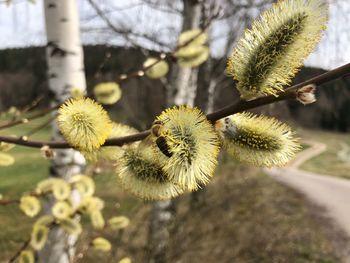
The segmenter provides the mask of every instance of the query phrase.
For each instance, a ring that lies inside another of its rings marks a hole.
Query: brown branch
[[[53,122],[56,119],[57,115],[58,114],[55,114],[43,123],[39,125],[26,133],[25,135],[21,136],[23,138],[24,136],[28,137],[33,135],[39,131],[43,129]]]
[[[0,200],[0,206],[4,206],[14,204],[18,204],[20,203],[20,199],[10,199],[6,200]],[[40,197],[44,196],[44,194],[40,194],[33,192],[30,193],[26,195],[36,197]]]
[[[91,243],[88,243],[90,244],[84,246],[82,250],[73,257],[72,262],[73,263],[75,263],[84,258],[85,255],[91,247]]]
[[[207,115],[208,120],[214,122],[224,117],[246,110],[288,99],[296,99],[296,91],[303,86],[310,84],[320,85],[344,76],[350,73],[350,63],[327,72],[303,82],[288,88],[283,92],[278,93],[278,96],[272,96],[272,95],[259,98],[249,101],[245,101],[240,99],[232,104],[217,111]],[[36,148],[40,148],[45,145],[49,146],[51,148],[72,148],[67,142],[49,141],[45,141],[21,140],[23,139],[7,136],[0,136],[0,141]],[[149,129],[137,134],[107,140],[103,146],[117,146],[145,139],[150,133]]]
[[[26,249],[29,246],[30,242],[30,238],[28,238],[22,245],[16,253],[9,259],[8,263],[14,263],[20,255],[22,251]],[[56,222],[52,222],[49,226],[48,224],[48,228],[51,229],[56,225],[57,225]]]
[[[39,118],[59,108],[60,106],[61,105],[56,105],[49,108],[45,109],[30,116],[26,118],[23,118],[13,121],[3,124],[0,124],[0,130],[3,129],[12,127],[16,125],[22,124],[23,123],[27,123],[27,122],[37,118]]]
[[[151,68],[160,62],[165,60],[168,58],[173,58],[175,59],[174,55],[180,48],[185,47],[201,36],[204,31],[206,31],[213,21],[213,20],[219,16],[219,12],[212,14],[204,24],[201,31],[193,37],[182,44],[177,46],[172,52],[168,53],[163,52],[160,54],[155,62],[147,66],[142,66],[141,69],[126,74],[122,74],[116,77],[115,82],[119,83],[130,79],[131,78],[140,77],[144,76],[145,71]],[[122,34],[126,39],[131,32],[127,31],[121,31],[115,27],[113,23],[106,17],[93,0],[88,0],[88,1],[100,16],[114,32]]]
[[[20,200],[18,199],[14,199],[12,200],[0,200],[0,206],[4,206],[14,204],[19,204],[20,202]]]
[[[33,101],[28,105],[26,106],[22,109],[22,113],[25,113],[35,108],[40,102],[44,97],[45,96],[41,95],[39,96]]]
[[[8,263],[12,263],[16,261],[16,260],[20,255],[22,251],[26,249],[29,245],[30,241],[30,239],[27,239],[16,253],[9,259]]]

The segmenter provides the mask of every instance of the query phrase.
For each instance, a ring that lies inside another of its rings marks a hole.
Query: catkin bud
[[[316,90],[316,85],[312,84],[311,84],[303,87],[298,90],[297,91],[297,100],[304,105],[307,105],[316,102],[315,92]]]
[[[79,235],[82,231],[82,227],[80,223],[76,220],[71,218],[66,218],[64,219],[60,219],[59,222],[60,226],[64,229],[63,230],[69,234],[75,235]]]
[[[42,156],[46,159],[50,160],[54,158],[56,154],[56,152],[51,149],[48,145],[44,145],[44,146],[40,148],[40,150],[42,154]]]
[[[116,216],[118,217],[113,217],[108,220],[108,223],[112,229],[116,230],[118,229],[122,229],[128,226],[130,222],[129,218],[128,218],[124,216]]]
[[[111,250],[112,246],[110,242],[106,239],[101,237],[97,237],[99,238],[95,238],[92,242],[92,246],[97,250],[104,251],[106,252]]]
[[[9,166],[13,164],[14,164],[15,160],[11,155],[4,153],[0,152],[0,166]]]
[[[32,217],[33,217],[38,214],[41,208],[40,202],[37,197],[31,196],[23,196],[20,200],[20,208],[27,216]]]
[[[40,224],[36,224],[33,226],[33,230],[32,230],[30,243],[34,250],[41,250],[44,246],[47,240],[48,236],[49,229],[45,226]]]
[[[25,250],[21,251],[21,252],[19,256],[19,263],[34,263],[34,255],[32,251],[30,250]]]

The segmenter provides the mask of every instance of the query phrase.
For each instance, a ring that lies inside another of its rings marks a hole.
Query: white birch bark
[[[197,84],[198,68],[179,68],[177,73],[175,77],[175,87],[177,91],[173,102],[177,105],[186,105],[193,106],[196,94]],[[183,13],[183,19],[182,32],[192,29],[199,28],[200,26],[202,10],[201,9],[200,1],[192,0],[183,1],[184,6]]]
[[[61,103],[70,97],[70,89],[73,87],[81,89],[84,94],[87,86],[84,72],[83,51],[80,39],[79,17],[76,0],[44,0],[45,16],[47,39],[46,58],[47,56],[48,69],[49,87],[53,94],[54,98],[53,104]],[[63,232],[60,228],[56,227],[50,230],[48,242],[38,256],[40,263],[70,263],[75,250],[74,245],[76,240],[76,236],[69,236]],[[75,174],[81,173],[86,161],[80,153],[72,149],[56,150],[56,156],[52,161],[50,169],[50,176],[66,179]],[[52,140],[60,140],[64,139],[59,132],[56,124],[53,124],[53,129]],[[79,196],[75,193],[72,199],[77,203],[79,200]],[[46,209],[48,213],[51,208],[52,202],[48,202]]]
[[[175,205],[174,200],[168,200],[164,201],[158,201],[153,204],[151,216],[149,239],[150,255],[150,263],[164,263],[169,261],[167,258],[167,247],[168,249],[170,239],[169,224],[173,218],[175,213]],[[168,103],[172,101],[177,105],[186,105],[193,106],[196,95],[197,87],[197,81],[198,69],[186,68],[178,68],[175,72],[172,79],[174,82],[174,89],[176,90],[176,94],[173,99],[168,93]],[[199,28],[201,20],[201,6],[198,0],[183,0],[184,7],[183,12],[183,19],[182,32],[190,29]]]

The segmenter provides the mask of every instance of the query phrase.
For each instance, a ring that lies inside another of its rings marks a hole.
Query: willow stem
[[[217,111],[207,115],[208,120],[214,123],[216,121],[227,116],[246,110],[249,110],[261,106],[266,105],[280,101],[290,99],[295,99],[297,90],[302,87],[311,84],[320,85],[344,76],[350,73],[350,63],[345,65],[300,83],[288,88],[283,92],[278,93],[276,97],[272,95],[259,98],[249,101],[245,101],[240,99],[233,103]],[[45,141],[25,140],[8,136],[0,136],[0,141],[29,147],[40,148],[45,145],[49,146],[51,148],[61,149],[66,148],[73,148],[67,142],[49,141]],[[150,129],[136,134],[107,140],[106,141],[103,146],[117,146],[142,140],[146,138],[150,133]]]

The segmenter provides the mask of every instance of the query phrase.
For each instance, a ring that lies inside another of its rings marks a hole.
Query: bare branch
[[[60,105],[56,105],[49,108],[43,110],[34,114],[33,115],[26,118],[23,118],[13,121],[3,124],[0,124],[0,130],[3,129],[7,128],[12,127],[19,124],[26,123],[34,119],[39,118],[59,108]]]
[[[249,101],[239,100],[228,106],[217,111],[207,115],[208,120],[214,123],[216,121],[227,116],[246,110],[288,99],[295,99],[297,90],[302,87],[309,84],[321,85],[328,82],[345,76],[350,73],[350,63],[347,64],[310,79],[288,88],[283,92],[278,93],[276,97],[272,95],[259,98]],[[16,138],[8,136],[0,136],[0,141],[36,148],[40,148],[45,145],[47,145],[51,148],[73,148],[66,142],[39,141],[29,140],[24,141],[20,138]],[[103,146],[117,146],[145,139],[150,133],[149,129],[137,134],[107,140]]]

